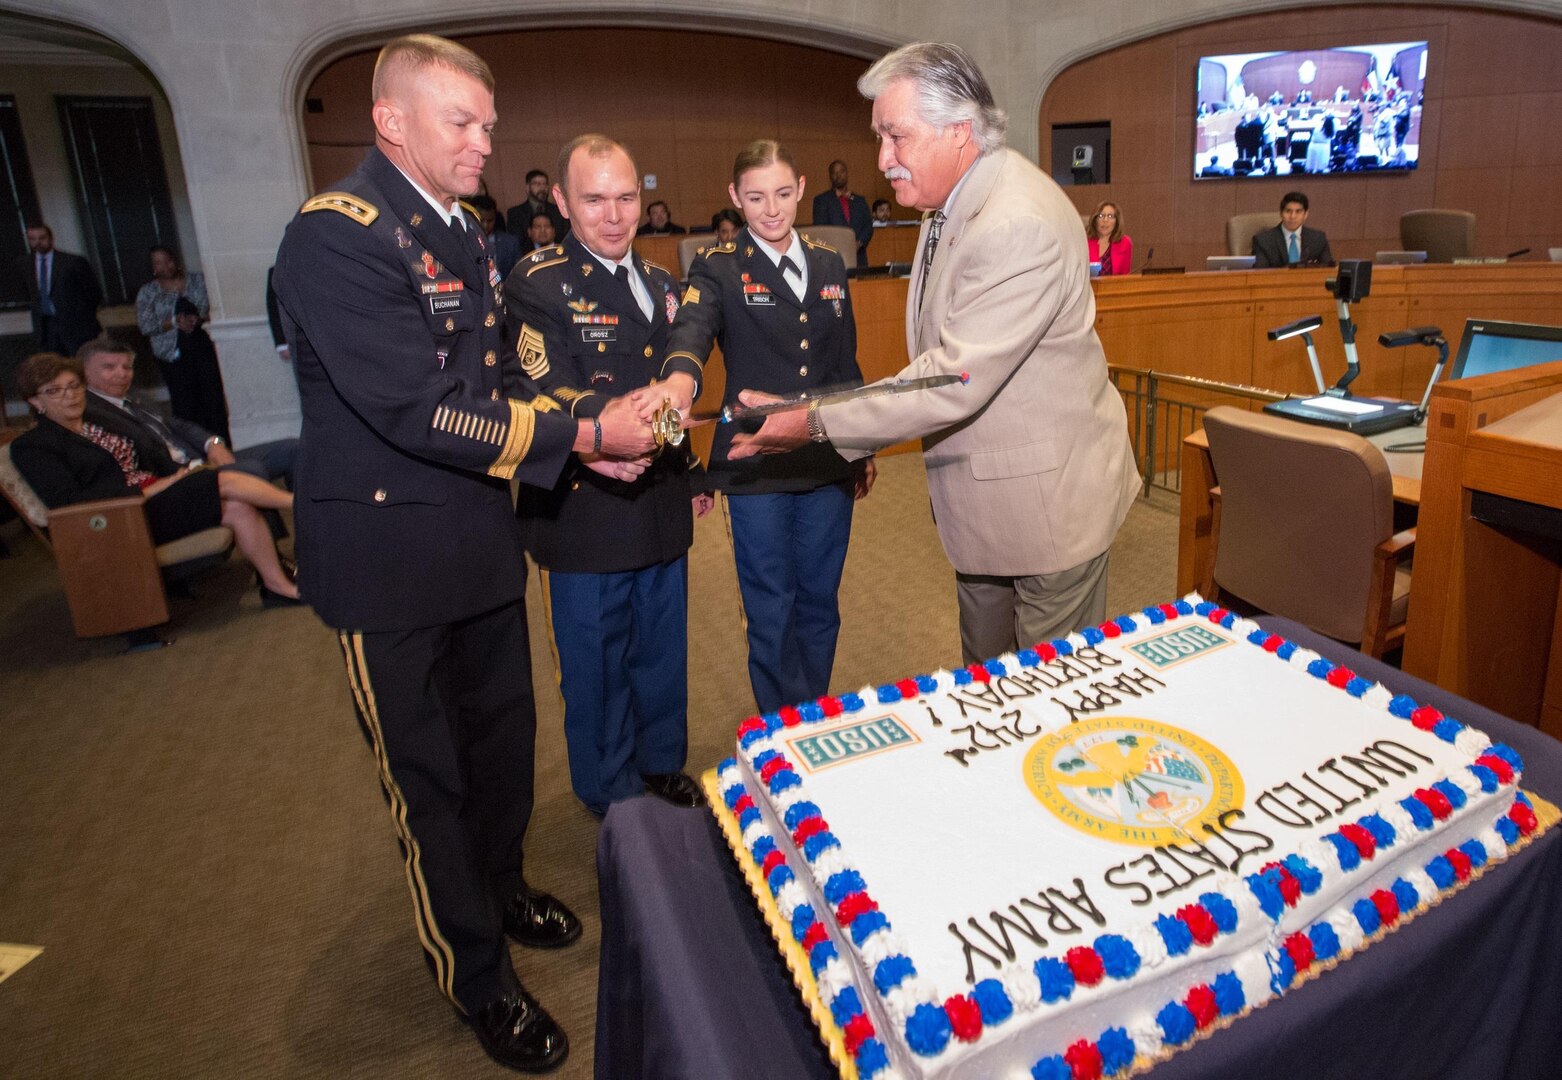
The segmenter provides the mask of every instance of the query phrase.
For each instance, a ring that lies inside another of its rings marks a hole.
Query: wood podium
[[[1441,384],[1433,390],[1426,427],[1427,444],[1403,670],[1555,736],[1562,736],[1562,607],[1558,604],[1562,569],[1562,361]]]

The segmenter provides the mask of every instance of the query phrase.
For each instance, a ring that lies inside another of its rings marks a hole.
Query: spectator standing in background
[[[561,240],[569,230],[568,224],[558,207],[550,198],[550,180],[548,174],[542,170],[534,169],[526,173],[527,199],[508,210],[506,214],[507,231],[518,236],[526,232],[533,215],[540,212],[547,214],[553,224],[555,236]]]
[[[744,220],[738,212],[730,207],[726,207],[719,211],[712,216],[711,228],[715,232],[718,244],[733,243],[744,226]]]
[[[98,335],[101,329],[95,314],[101,302],[101,291],[97,277],[85,257],[54,249],[52,229],[43,223],[27,226],[26,237],[30,254],[24,258],[26,264],[20,275],[26,280],[34,340],[38,349],[72,355],[80,345]]]
[[[159,245],[149,249],[153,279],[141,287],[136,298],[137,323],[142,333],[148,337],[167,386],[173,415],[194,423],[230,441],[227,405],[215,347],[201,324],[209,317],[209,303],[202,274],[185,270],[170,247]]]
[[[1100,262],[1100,276],[1124,275],[1131,272],[1132,258],[1132,240],[1124,233],[1122,215],[1116,203],[1102,202],[1097,207],[1086,230],[1090,262]]]
[[[867,266],[867,248],[872,238],[872,214],[864,197],[849,191],[847,166],[842,160],[835,160],[829,166],[831,189],[816,196],[813,203],[813,224],[843,226],[852,229],[857,243],[857,266]]]

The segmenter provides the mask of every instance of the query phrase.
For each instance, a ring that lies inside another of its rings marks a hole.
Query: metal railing
[[[1215,404],[1223,404],[1228,399],[1269,402],[1287,399],[1290,395],[1269,389],[1109,364],[1109,374],[1114,386],[1123,397],[1128,413],[1131,440],[1143,482],[1143,494],[1147,496],[1152,488],[1180,493],[1181,483],[1180,470],[1182,441],[1201,426],[1203,414]],[[1166,387],[1178,388],[1167,393]]]

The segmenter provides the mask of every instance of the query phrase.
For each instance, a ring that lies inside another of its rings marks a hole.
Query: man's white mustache
[[[903,167],[894,167],[884,171],[885,178],[891,181],[898,180],[909,180],[911,177],[909,170]]]

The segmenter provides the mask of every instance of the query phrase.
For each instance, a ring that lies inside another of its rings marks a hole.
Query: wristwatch
[[[806,413],[806,420],[809,439],[813,442],[821,443],[829,440],[824,428],[819,410],[819,401],[813,401],[808,407]]]

